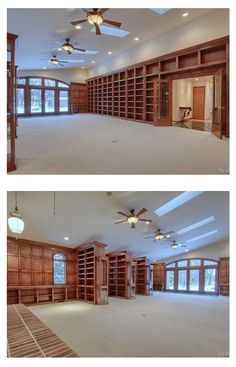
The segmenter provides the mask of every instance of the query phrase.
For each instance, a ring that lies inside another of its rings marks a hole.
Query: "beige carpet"
[[[129,300],[109,298],[109,305],[98,306],[75,301],[74,302],[34,306],[29,308],[69,346],[82,357],[227,357],[229,349],[229,299],[225,297],[188,295],[183,294],[155,293],[153,297],[137,296],[135,300]]]
[[[80,115],[70,115],[20,119],[19,121],[18,138],[16,144],[17,170],[10,174],[207,174],[228,173],[229,163],[229,140],[219,140],[210,133],[172,127],[165,127],[155,128],[151,125],[91,114],[82,114]]]

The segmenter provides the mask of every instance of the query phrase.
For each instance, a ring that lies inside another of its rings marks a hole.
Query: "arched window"
[[[199,258],[189,258],[187,259],[183,259],[169,263],[165,265],[165,274],[166,276],[165,289],[169,291],[187,292],[208,293],[218,293],[218,260]]]
[[[70,98],[69,89],[70,85],[64,82],[54,79],[46,77],[32,77],[26,76],[17,78],[16,103],[16,108],[18,116],[28,116],[57,114],[66,113],[70,113],[70,104],[69,100]]]
[[[54,284],[66,284],[66,260],[65,255],[61,253],[58,253],[54,255],[53,259],[54,277]]]

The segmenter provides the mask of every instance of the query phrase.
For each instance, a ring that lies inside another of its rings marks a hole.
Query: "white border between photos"
[[[236,122],[235,95],[236,36],[235,38],[236,10],[235,1],[205,0],[169,0],[155,1],[151,0],[127,2],[123,0],[89,1],[67,0],[66,8],[87,7],[95,6],[99,7],[126,8],[153,8],[157,7],[194,8],[230,8],[231,66],[230,74],[231,84],[231,107],[230,116],[231,124],[230,128],[231,132],[230,148],[231,154],[230,175],[161,175],[157,176],[113,175],[85,175],[81,176],[71,175],[36,175],[32,176],[22,175],[6,175],[6,141],[5,137],[6,131],[5,115],[6,105],[6,98],[5,87],[6,83],[5,62],[5,57],[0,57],[0,78],[1,82],[0,97],[0,218],[3,226],[0,235],[1,256],[0,261],[0,325],[1,329],[0,336],[0,363],[5,366],[32,366],[30,365],[41,366],[42,359],[18,359],[6,358],[6,275],[6,235],[7,231],[6,218],[7,209],[6,196],[6,191],[160,191],[186,191],[191,190],[204,191],[230,191],[230,246],[231,261],[236,257],[235,250],[236,236],[233,232],[236,224],[233,223],[236,203],[235,150]],[[69,359],[70,366],[87,366],[94,365],[103,367],[111,365],[115,366],[135,364],[137,367],[147,363],[152,366],[159,364],[164,367],[174,363],[175,366],[188,367],[189,363],[197,367],[200,363],[207,366],[212,363],[215,367],[235,364],[236,360],[233,347],[230,352],[230,358],[213,358],[190,358],[130,358],[126,359],[116,358],[105,358]],[[64,8],[66,4],[56,1],[50,2],[43,0],[37,3],[27,0],[1,1],[0,8],[0,49],[5,51],[6,43],[6,8]],[[231,309],[235,309],[235,269],[231,265],[231,294],[230,299]],[[236,318],[231,310],[230,322],[231,341],[236,339],[235,332]],[[65,362],[64,358],[54,360],[46,359],[42,362],[46,365],[51,365],[55,363],[59,366],[63,366]]]

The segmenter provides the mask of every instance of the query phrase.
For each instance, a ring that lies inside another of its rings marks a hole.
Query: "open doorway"
[[[213,108],[213,76],[204,76],[200,77],[196,77],[173,80],[172,91],[172,123],[174,126],[203,131],[212,132]]]

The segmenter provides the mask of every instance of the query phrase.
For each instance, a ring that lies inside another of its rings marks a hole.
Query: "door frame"
[[[172,79],[168,78],[169,79],[154,79],[153,84],[153,114],[153,126],[158,127],[162,126],[169,127],[167,126],[172,126]],[[168,116],[166,117],[161,117],[160,114],[160,101],[161,97],[160,95],[161,90],[160,88],[161,84],[168,84]],[[158,109],[157,103],[157,99],[159,102],[159,107]]]

